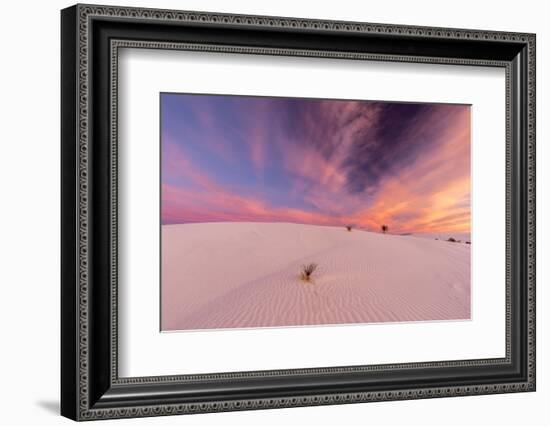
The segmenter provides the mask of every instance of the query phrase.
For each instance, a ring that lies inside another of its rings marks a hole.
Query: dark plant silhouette
[[[457,240],[452,237],[451,237],[446,241],[451,242],[457,242]]]
[[[352,225],[347,225],[346,228],[348,232],[351,232],[352,228]]]
[[[302,270],[300,274],[301,280],[309,282],[313,273],[317,268],[318,265],[315,263],[310,263],[306,265],[302,265]]]
[[[382,226],[381,224],[381,229],[384,234],[387,233],[387,232],[389,229],[388,225],[384,224]]]
[[[467,244],[471,244],[471,242],[469,241],[464,242]]]

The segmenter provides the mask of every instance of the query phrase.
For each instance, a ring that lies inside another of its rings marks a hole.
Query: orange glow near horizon
[[[379,231],[382,224],[387,224],[391,233],[470,233],[470,106],[435,104],[395,104],[380,102],[297,100],[287,98],[258,98],[219,96],[204,96],[198,99],[173,94],[163,109],[171,114],[162,117],[162,223],[238,221],[289,222],[338,226],[351,225],[365,230]],[[193,120],[194,108],[200,111]]]

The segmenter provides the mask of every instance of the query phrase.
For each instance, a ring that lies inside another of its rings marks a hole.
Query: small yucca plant
[[[352,225],[347,225],[346,228],[348,232],[351,232],[352,228]]]
[[[381,229],[384,234],[385,234],[389,229],[388,225],[384,224],[385,225],[381,225]]]
[[[306,265],[302,265],[302,269],[300,274],[301,280],[309,282],[313,273],[317,268],[318,265],[315,263],[310,263]]]

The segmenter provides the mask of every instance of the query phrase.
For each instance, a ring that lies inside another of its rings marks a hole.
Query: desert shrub
[[[381,224],[381,229],[384,234],[389,230],[389,229],[388,225],[384,224],[382,226]]]
[[[318,265],[315,263],[310,263],[306,265],[302,265],[302,269],[300,275],[301,279],[304,281],[310,281],[311,277],[311,276],[315,270],[316,270]]]
[[[346,228],[348,232],[351,232],[352,228],[352,225],[347,225]]]
[[[457,242],[457,240],[452,237],[450,237],[446,240],[449,242]]]

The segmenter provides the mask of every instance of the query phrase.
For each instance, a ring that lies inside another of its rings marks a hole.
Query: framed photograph
[[[77,5],[61,11],[62,87],[62,154],[61,413],[74,420],[86,420],[535,391],[535,34],[84,5]]]

